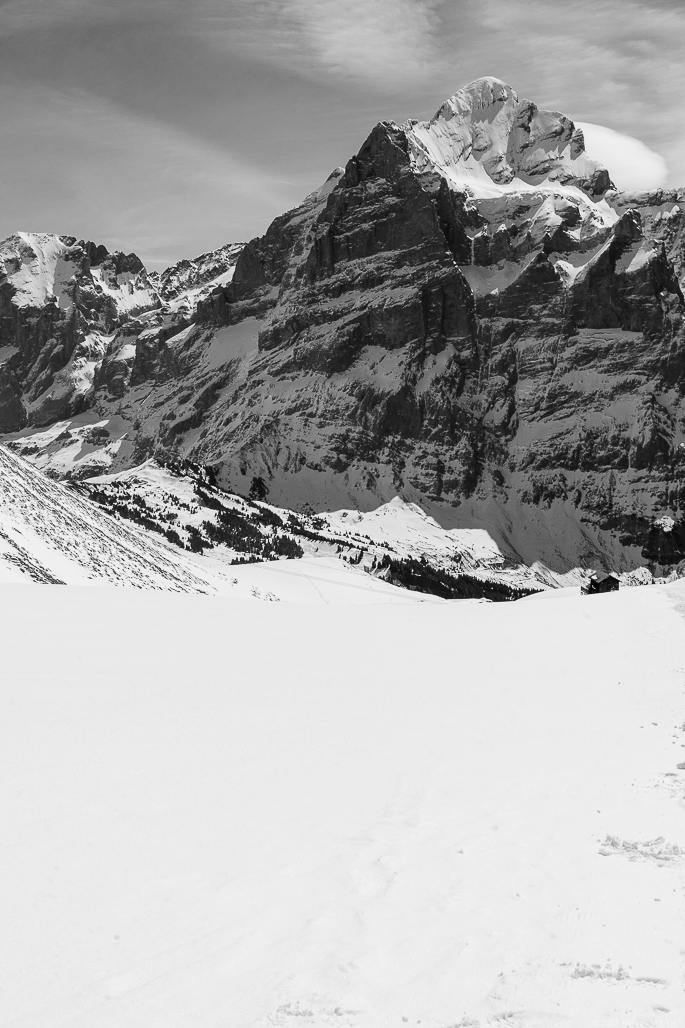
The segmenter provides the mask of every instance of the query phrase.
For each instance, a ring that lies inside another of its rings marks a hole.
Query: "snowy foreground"
[[[585,598],[558,592],[506,604],[450,603],[350,605],[292,604],[96,587],[0,585],[2,653],[0,912],[0,1024],[5,1028],[390,1028],[471,1025],[683,1025],[685,960],[685,756],[685,583]]]

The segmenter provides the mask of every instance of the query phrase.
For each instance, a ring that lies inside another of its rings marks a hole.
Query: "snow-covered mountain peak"
[[[22,307],[41,307],[47,303],[54,303],[64,311],[80,304],[88,309],[98,309],[107,298],[118,313],[127,315],[158,306],[160,301],[151,285],[142,262],[135,254],[111,253],[104,247],[69,236],[46,233],[19,232],[0,242],[0,286],[9,286],[12,305]],[[88,290],[96,295],[88,297]]]
[[[570,119],[556,111],[542,110],[529,100],[521,100],[511,86],[493,76],[475,80],[461,89],[441,105],[433,119],[427,122],[409,122],[407,126],[414,164],[422,171],[436,170],[452,185],[462,189],[466,187],[477,197],[497,196],[505,192],[529,191],[533,188],[553,192],[571,191],[595,198],[600,197],[611,185],[608,170],[585,154],[583,134]]]
[[[19,306],[40,306],[52,298],[62,306],[66,287],[73,279],[76,272],[69,238],[43,233],[17,232],[0,243],[0,282],[8,281],[14,289],[14,303]],[[71,306],[71,299],[65,299],[64,303]]]
[[[436,114],[435,118],[441,117],[447,120],[455,116],[463,116],[469,114],[475,119],[480,111],[482,116],[486,116],[485,111],[489,114],[492,107],[511,101],[518,104],[518,95],[512,87],[500,79],[490,76],[486,76],[477,79],[460,89],[451,97],[443,103]]]

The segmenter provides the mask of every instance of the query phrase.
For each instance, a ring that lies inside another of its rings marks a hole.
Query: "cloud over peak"
[[[669,171],[667,163],[662,156],[650,149],[638,139],[617,132],[604,126],[582,122],[576,122],[576,126],[582,130],[584,134],[586,151],[591,158],[598,160],[607,167],[617,188],[626,191],[635,191],[659,188],[667,183]]]

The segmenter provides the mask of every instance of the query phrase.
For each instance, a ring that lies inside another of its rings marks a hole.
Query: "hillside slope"
[[[275,514],[253,517],[258,508],[235,497],[225,497],[228,526],[239,548],[226,545],[227,536],[216,537],[222,525],[216,517],[220,502],[205,508],[203,495],[212,503],[206,483],[199,496],[188,477],[168,474],[157,468],[128,473],[113,490],[114,498],[107,513],[86,494],[53,481],[22,458],[0,446],[0,582],[60,585],[111,585],[145,590],[226,595],[239,599],[346,604],[440,602],[436,597],[399,588],[352,562],[337,559],[337,545],[327,540],[322,547],[309,545],[306,558],[288,533],[274,531]],[[489,577],[505,599],[539,586],[526,568],[519,576],[504,572],[501,585],[495,562],[489,561],[484,574],[485,583],[469,595],[484,596]],[[197,527],[211,522],[218,531],[209,539],[199,534]],[[188,542],[189,531],[211,548],[211,554]],[[277,559],[283,552],[292,557],[295,547],[303,559]],[[104,498],[102,481],[92,489]],[[152,506],[145,504],[144,494],[152,501]],[[245,567],[246,560],[260,560]]]
[[[101,512],[97,506],[50,480],[4,447],[0,447],[0,578],[4,581],[29,581],[52,584],[80,584],[89,582],[186,592],[210,592],[208,583],[179,552],[129,525],[118,521]]]
[[[556,575],[541,565],[529,567],[506,560],[487,530],[445,530],[420,508],[397,497],[368,514],[353,510],[308,514],[277,507],[255,498],[229,494],[216,487],[212,471],[187,461],[163,467],[151,460],[136,468],[83,481],[77,487],[107,511],[161,535],[178,546],[230,566],[288,558],[289,571],[297,567],[296,559],[325,558],[360,570],[375,578],[448,599],[479,598],[510,600],[548,586],[578,585],[583,577],[579,571],[567,576]]]

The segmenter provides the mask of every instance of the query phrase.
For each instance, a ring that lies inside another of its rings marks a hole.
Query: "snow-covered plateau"
[[[0,589],[3,681],[0,727],[0,924],[0,1023],[6,1028],[379,1028],[482,1026],[682,1025],[685,1014],[683,946],[685,915],[685,586],[682,582],[585,598],[559,590],[514,603],[328,604],[280,603],[91,586],[3,585]]]

